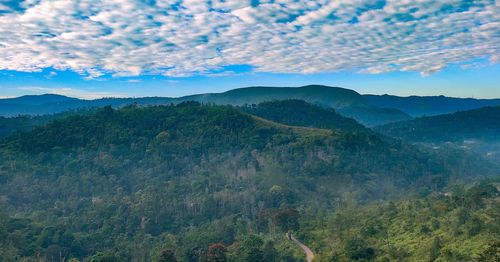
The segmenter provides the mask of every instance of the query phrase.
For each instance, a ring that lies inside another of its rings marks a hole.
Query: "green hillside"
[[[287,87],[252,87],[235,89],[222,93],[218,93],[195,95],[178,98],[176,101],[186,101],[193,100],[205,103],[211,103],[223,105],[236,105],[236,106],[256,104],[278,100],[288,100],[292,99],[301,100],[317,105],[328,108],[332,108],[346,116],[351,117],[363,124],[370,126],[411,119],[412,118],[403,112],[396,109],[389,109],[373,106],[360,94],[352,90],[343,88],[318,85],[310,85],[295,88]]]
[[[469,139],[500,139],[500,106],[494,107],[486,107],[478,109],[430,117],[423,117],[412,120],[384,125],[376,127],[375,130],[388,135],[416,142],[452,142],[461,141]]]
[[[39,115],[60,113],[66,111],[96,108],[110,105],[115,108],[134,104],[141,105],[166,105],[190,101],[222,105],[232,105],[236,106],[249,105],[278,100],[298,99],[327,108],[333,108],[346,116],[351,117],[364,124],[370,126],[411,119],[409,115],[399,110],[370,105],[366,98],[355,91],[343,88],[318,85],[309,85],[300,87],[256,87],[240,88],[221,93],[213,93],[193,95],[176,98],[166,97],[117,98],[105,98],[93,100],[85,100],[56,95],[24,96],[16,98],[0,99],[0,116],[14,117],[20,115]]]
[[[286,87],[251,87],[234,89],[226,92],[220,93],[205,94],[189,96],[178,98],[183,101],[194,100],[205,103],[208,102],[218,104],[245,105],[257,104],[263,102],[276,100],[297,99],[303,100],[307,102],[327,107],[340,108],[354,106],[368,106],[361,95],[352,90],[338,87],[333,87],[317,85],[311,85],[294,88]]]
[[[344,117],[337,113],[334,109],[321,107],[320,106],[308,103],[302,100],[282,100],[278,101],[264,102],[256,105],[244,107],[242,109],[247,112],[276,122],[287,124],[287,125],[312,127],[346,131],[367,131],[369,130],[352,119]]]
[[[368,107],[359,107],[355,106],[353,107],[348,107],[339,109],[338,112],[347,117],[350,117],[355,119],[361,123],[369,127],[390,123],[404,121],[412,119],[409,115],[397,109],[390,108]]]
[[[449,179],[487,174],[491,171],[481,163],[470,161],[461,157],[439,157],[372,134],[286,125],[247,114],[229,106],[210,106],[190,102],[168,107],[127,107],[117,110],[107,107],[93,114],[71,116],[5,139],[0,146],[0,207],[13,218],[0,231],[10,237],[4,239],[0,253],[28,257],[45,257],[49,262],[62,254],[67,258],[113,257],[120,261],[148,261],[169,250],[181,261],[199,261],[208,256],[210,245],[221,243],[237,258],[248,254],[250,261],[254,249],[289,260],[302,259],[300,251],[282,238],[284,230],[297,229],[300,214],[321,215],[341,207],[347,203],[363,203],[420,192],[430,192],[446,185]]]
[[[500,261],[500,227],[498,220],[500,213],[499,190],[500,185],[497,181],[482,181],[469,188],[457,185],[449,188],[448,191],[422,198],[413,198],[403,201],[370,205],[365,207],[349,208],[319,219],[311,218],[303,228],[301,238],[306,239],[317,255],[317,261]]]

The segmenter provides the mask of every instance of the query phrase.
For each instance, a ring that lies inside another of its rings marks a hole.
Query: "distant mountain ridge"
[[[343,88],[318,85],[309,85],[305,86],[292,88],[288,87],[269,87],[261,86],[241,88],[231,90],[221,93],[214,93],[188,96],[179,98],[181,100],[193,100],[201,102],[206,102],[218,104],[245,105],[243,104],[257,104],[263,102],[275,100],[298,99],[315,104],[336,109],[354,106],[370,106],[361,95],[353,90]]]
[[[34,105],[41,105],[51,103],[60,103],[70,101],[76,101],[80,99],[54,94],[43,94],[41,95],[28,95],[20,96],[20,97],[0,99],[0,100],[3,104],[13,104]]]
[[[500,99],[469,99],[442,97],[401,97],[385,95],[380,96],[374,95],[362,95],[353,90],[343,88],[318,85],[310,85],[299,87],[271,87],[259,86],[234,89],[221,93],[211,93],[192,95],[175,98],[169,97],[114,98],[104,98],[92,100],[86,100],[50,94],[24,96],[16,98],[0,99],[0,116],[10,117],[20,115],[37,115],[52,114],[70,110],[108,106],[120,107],[132,104],[145,105],[164,105],[189,101],[222,105],[233,105],[237,106],[248,105],[277,100],[298,99],[327,108],[332,108],[342,115],[350,117],[367,126],[373,126],[413,119],[412,116],[433,115],[453,112],[500,104]]]
[[[425,116],[429,116],[452,113],[462,111],[476,109],[483,107],[500,105],[500,99],[486,99],[464,98],[460,98],[441,96],[415,96],[401,97],[385,94],[387,95],[363,95],[367,102],[375,106],[381,107],[381,106],[400,110],[414,117]]]
[[[452,142],[461,141],[469,139],[491,139],[500,140],[500,105],[493,107],[486,107],[478,109],[458,112],[454,113],[428,117],[422,117],[412,120],[378,126],[373,129],[385,134],[415,142]]]
[[[493,107],[489,107],[434,116],[425,117],[421,117],[411,120],[388,124],[374,127],[374,130],[385,135],[401,139],[406,141],[430,145],[435,148],[444,147],[457,147],[464,150],[477,153],[489,159],[494,163],[500,163],[500,105]]]

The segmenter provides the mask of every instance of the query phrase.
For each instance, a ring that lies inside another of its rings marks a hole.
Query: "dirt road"
[[[300,247],[304,252],[306,254],[306,258],[307,262],[312,262],[314,258],[314,253],[310,250],[311,249],[299,241],[291,234],[291,240],[296,243],[296,244],[300,246]]]

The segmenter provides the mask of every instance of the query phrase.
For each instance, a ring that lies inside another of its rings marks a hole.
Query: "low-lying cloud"
[[[160,74],[168,76],[185,76],[218,72],[228,65],[248,65],[258,72],[295,73],[314,73],[344,70],[377,73],[393,71],[415,71],[428,74],[438,71],[451,64],[481,59],[495,63],[500,59],[500,4],[494,0],[475,1],[463,0],[438,1],[422,0],[365,0],[307,1],[285,0],[281,1],[165,0],[28,0],[20,1],[0,0],[0,70],[38,71],[44,68],[69,69],[91,78],[110,73],[116,76],[135,76],[143,74]]]

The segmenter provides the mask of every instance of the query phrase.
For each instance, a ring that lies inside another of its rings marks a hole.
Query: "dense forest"
[[[410,142],[434,148],[443,148],[445,147],[458,149],[473,153],[484,157],[495,163],[500,163],[500,106],[494,107],[486,107],[467,111],[463,111],[451,114],[417,118],[410,121],[404,121],[375,127],[374,130],[383,134]]]
[[[500,216],[499,189],[498,179],[495,181],[482,181],[466,188],[460,185],[449,186],[446,191],[434,193],[424,198],[411,198],[403,201],[378,203],[359,208],[351,208],[342,210],[318,219],[310,219],[301,227],[302,238],[307,240],[320,256],[317,261],[348,261],[352,260],[363,261],[500,261],[500,225],[497,220]]]
[[[75,115],[80,115],[91,114],[95,112],[95,109],[79,109],[77,110],[71,110],[53,114],[31,116],[29,115],[21,115],[14,117],[0,117],[0,140],[12,134],[21,132],[25,132],[30,131],[39,126],[47,124],[57,119],[60,119],[68,116]]]
[[[500,106],[494,107],[486,107],[473,110],[457,112],[452,114],[448,114],[429,117],[423,117],[412,120],[399,122],[375,127],[375,130],[388,135],[415,142],[460,142],[468,139],[491,140],[500,140]]]
[[[25,132],[18,132],[0,141],[0,261],[167,261],[304,261],[304,255],[296,245],[283,237],[290,229],[316,252],[318,261],[391,259],[392,253],[380,240],[378,231],[369,237],[361,235],[365,226],[362,222],[377,217],[382,220],[380,226],[386,228],[403,223],[405,216],[419,216],[437,203],[447,203],[446,212],[438,213],[435,218],[442,223],[442,230],[452,230],[445,222],[448,216],[466,205],[476,189],[464,189],[464,203],[438,195],[458,183],[467,183],[476,178],[498,174],[498,169],[483,159],[453,151],[430,151],[376,134],[351,120],[340,116],[334,111],[295,100],[287,100],[240,108],[186,102],[168,106],[128,106],[118,109],[107,107],[83,114],[72,114],[64,116]],[[478,188],[480,199],[459,229],[468,234],[469,220],[480,225],[475,235],[482,238],[482,243],[494,246],[490,240],[498,236],[498,230],[489,219],[498,211],[496,184],[490,181]],[[433,258],[445,258],[443,248],[454,242],[435,230],[430,217],[423,216],[414,223],[431,226],[429,235],[420,235],[423,242],[438,238],[440,250]],[[339,223],[350,227],[337,229],[327,222],[339,216],[351,219]],[[405,249],[401,257],[420,257],[423,250]],[[487,246],[474,248],[473,259],[489,254]],[[416,202],[411,214],[402,212],[409,201]],[[394,217],[385,217],[385,209],[393,209]],[[361,237],[366,243],[357,243],[353,237]],[[388,237],[391,244],[399,239]],[[390,200],[397,201],[392,204],[382,204]],[[391,233],[402,228],[390,228]]]
[[[276,122],[288,125],[295,126],[311,127],[336,130],[357,132],[370,131],[353,119],[345,117],[339,114],[332,108],[326,108],[316,105],[308,103],[302,100],[292,100],[282,100],[265,102],[255,105],[248,105],[242,108],[245,111],[251,114]]]
[[[174,98],[170,97],[115,98],[104,98],[92,100],[86,100],[48,94],[37,96],[26,96],[15,98],[0,99],[0,116],[36,115],[60,113],[69,110],[76,110],[102,107],[108,105],[117,108],[134,104],[145,106],[174,104],[191,101],[221,105],[241,106],[275,100],[298,99],[321,106],[342,110],[345,115],[351,117],[364,124],[371,125],[378,125],[391,122],[412,119],[409,115],[397,109],[389,109],[371,105],[363,96],[353,90],[343,88],[318,85],[310,85],[295,88],[279,87],[270,87],[260,86],[234,89],[221,93],[212,93],[192,95]]]

